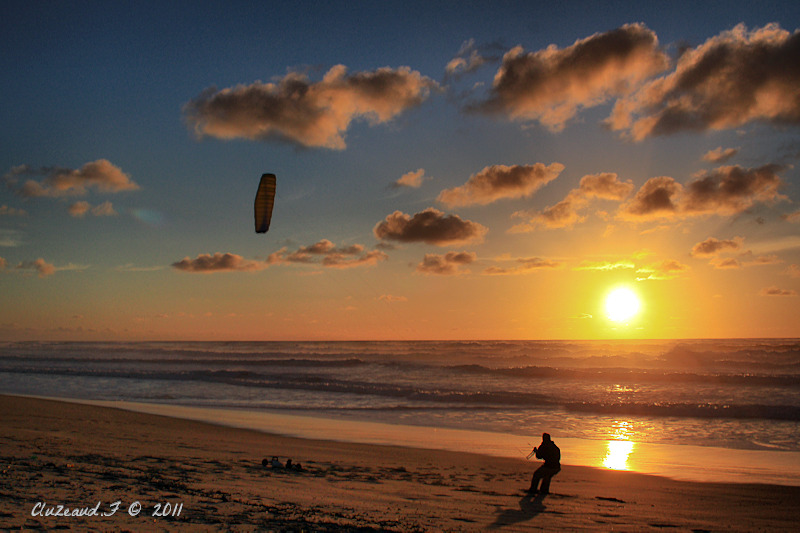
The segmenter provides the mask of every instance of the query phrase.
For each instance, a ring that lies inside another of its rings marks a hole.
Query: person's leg
[[[542,479],[544,466],[540,466],[533,474],[531,484],[530,491],[536,491],[540,480]]]
[[[556,475],[561,469],[547,469],[547,471],[543,473],[541,487],[541,492],[545,493],[549,493],[550,484],[552,477]]]

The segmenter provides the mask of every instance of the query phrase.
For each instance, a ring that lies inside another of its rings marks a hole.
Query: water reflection
[[[629,470],[628,459],[635,446],[635,443],[631,441],[607,441],[607,452],[602,464],[607,468],[617,470]]]
[[[606,455],[602,462],[603,466],[610,469],[619,470],[629,470],[628,459],[636,444],[631,439],[634,428],[632,421],[624,420],[615,420],[612,424],[612,428],[610,437],[614,440],[608,440]]]

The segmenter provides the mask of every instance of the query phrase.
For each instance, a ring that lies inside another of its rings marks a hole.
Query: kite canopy
[[[276,175],[268,172],[262,175],[254,203],[255,227],[256,233],[266,233],[269,229],[273,208],[276,189]]]

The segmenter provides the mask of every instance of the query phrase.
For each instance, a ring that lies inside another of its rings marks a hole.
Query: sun
[[[635,292],[628,288],[622,287],[611,291],[606,298],[605,303],[606,314],[609,319],[615,322],[624,322],[632,318],[639,312],[640,306],[640,302]]]

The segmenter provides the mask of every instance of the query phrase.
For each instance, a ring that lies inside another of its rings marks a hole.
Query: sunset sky
[[[0,340],[532,339],[798,337],[800,328],[800,2],[718,2],[4,2],[0,19],[1,66],[0,104]],[[253,231],[253,196],[262,172],[277,174],[277,195],[271,229],[262,236]],[[640,311],[622,322],[608,319],[605,297],[618,286],[630,289],[639,299]]]

